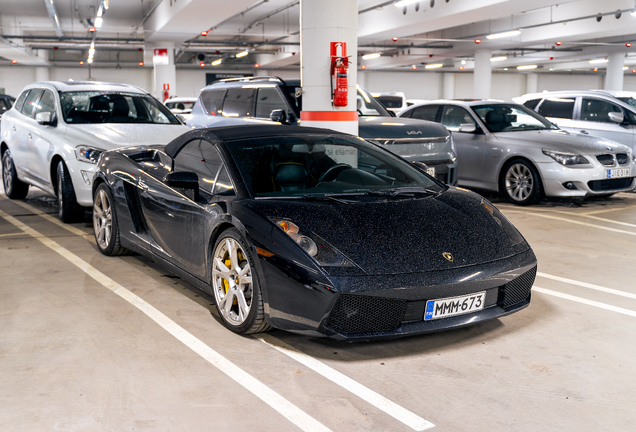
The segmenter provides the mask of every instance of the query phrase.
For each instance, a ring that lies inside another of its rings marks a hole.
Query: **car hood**
[[[440,124],[422,120],[416,120],[407,118],[391,117],[369,117],[359,117],[359,136],[364,138],[373,139],[408,138],[418,139],[429,138],[443,138],[449,135],[448,130]]]
[[[515,248],[509,236],[483,205],[482,198],[475,194],[451,188],[437,197],[386,199],[382,198],[351,204],[282,200],[257,200],[252,202],[258,211],[270,218],[286,218],[296,223],[301,229],[313,232],[343,253],[366,273],[371,275],[412,273],[451,269],[489,262],[508,257],[520,252],[519,245]],[[452,262],[443,256],[447,253],[452,254]],[[514,229],[508,220],[503,222]],[[524,240],[523,250],[528,248]]]
[[[167,144],[175,138],[191,129],[184,125],[160,124],[83,124],[81,125],[67,125],[66,138],[73,143],[90,145],[100,149],[110,149],[128,146],[132,146],[148,144]]]
[[[594,155],[611,152],[612,153],[628,153],[630,149],[624,145],[604,138],[580,135],[571,133],[563,130],[543,130],[539,131],[500,132],[492,134],[498,139],[524,145],[550,149],[550,150],[565,151],[575,153],[585,153]]]

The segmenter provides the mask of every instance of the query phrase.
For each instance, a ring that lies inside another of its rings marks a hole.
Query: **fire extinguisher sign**
[[[346,42],[330,42],[330,46],[331,64],[332,64],[339,58],[347,57],[347,53]]]

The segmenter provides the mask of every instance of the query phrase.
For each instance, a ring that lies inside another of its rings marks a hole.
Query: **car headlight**
[[[75,151],[76,159],[80,161],[89,163],[96,164],[102,152],[102,150],[93,147],[82,145],[78,145],[80,146],[75,147]]]
[[[572,153],[555,151],[554,150],[542,149],[542,152],[553,159],[557,162],[565,166],[584,164],[591,164],[584,156]]]
[[[352,262],[336,249],[314,233],[302,231],[295,223],[287,219],[271,219],[278,227],[290,237],[311,257],[320,265],[325,267],[332,266],[353,266]]]
[[[491,203],[487,199],[482,199],[481,203],[486,210],[487,210],[497,223],[503,230],[509,238],[513,246],[513,247],[526,242],[521,234],[511,222]]]

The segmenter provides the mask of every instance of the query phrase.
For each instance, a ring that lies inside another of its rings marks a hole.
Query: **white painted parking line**
[[[588,283],[565,278],[544,273],[540,272],[537,272],[537,276],[538,276],[558,281],[570,284],[587,288],[612,294],[629,298],[636,299],[636,294],[631,293],[614,289],[604,287]]]
[[[1,210],[0,217],[20,229],[25,233],[38,240],[51,249],[79,268],[92,278],[137,308],[192,350],[229,377],[241,385],[304,431],[315,432],[327,432],[331,430],[313,418],[277,393],[212,349],[151,305],[98,270],[94,267],[54,241],[36,231]]]
[[[20,235],[24,235],[23,231],[18,233],[12,233],[0,234],[0,238],[5,237],[16,236]]]
[[[629,227],[636,228],[636,224],[627,223],[625,222],[602,218],[590,215],[581,215],[581,217],[584,217],[597,220],[620,225]]]
[[[535,212],[522,211],[514,210],[506,210],[506,213],[515,213],[529,215],[551,219],[558,220],[566,222],[573,224],[586,226],[609,231],[636,236],[636,232],[622,230],[588,223],[573,220],[550,215],[542,214]]]
[[[252,336],[279,351],[311,369],[381,410],[408,426],[417,431],[421,431],[432,428],[436,425],[419,416],[395,403],[383,396],[339,372],[322,362],[300,351],[279,339],[267,334]]]
[[[30,205],[18,200],[13,200],[12,203],[22,207],[31,212],[43,218],[48,221],[65,229],[70,232],[86,239],[94,243],[95,243],[94,236],[83,231],[71,225],[67,224],[63,222],[58,218],[44,212]]]
[[[537,286],[533,286],[532,290],[538,292],[584,304],[608,310],[627,315],[631,316],[636,317],[636,311],[631,310],[618,307],[603,303],[585,299],[580,297],[574,296],[567,294],[538,287]]]
[[[635,207],[636,207],[636,205],[631,205],[633,206],[622,207],[607,209],[599,210],[583,213],[584,214],[589,215],[603,213],[617,211],[631,209]]]

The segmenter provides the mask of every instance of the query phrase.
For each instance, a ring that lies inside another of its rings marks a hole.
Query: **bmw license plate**
[[[606,171],[606,178],[611,179],[616,178],[629,177],[631,173],[630,174],[631,169],[609,169],[607,170]]]
[[[486,292],[484,291],[463,296],[441,299],[427,301],[424,318],[426,320],[430,320],[442,318],[469,313],[472,312],[482,310],[484,306]]]
[[[435,177],[435,167],[429,167],[426,169],[426,173],[431,176],[434,177]]]

